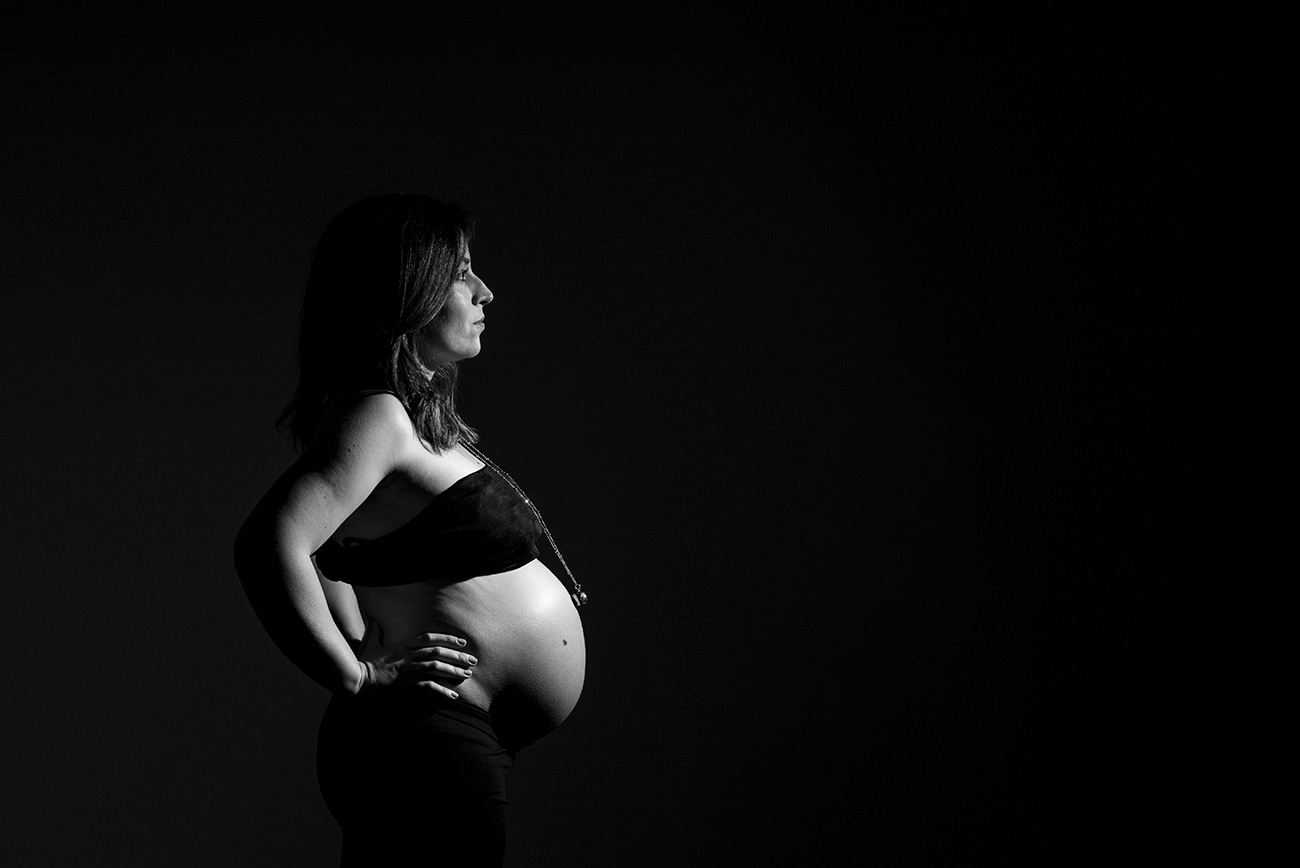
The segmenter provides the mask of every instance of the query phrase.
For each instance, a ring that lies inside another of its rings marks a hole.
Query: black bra
[[[410,521],[391,532],[373,540],[344,539],[342,545],[330,539],[315,554],[317,565],[329,580],[370,587],[382,587],[429,581],[448,583],[513,570],[537,558],[536,540],[542,532],[532,509],[492,468],[485,466],[463,478],[437,496]]]

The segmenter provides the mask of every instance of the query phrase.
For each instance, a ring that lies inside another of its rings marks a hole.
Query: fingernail
[[[469,670],[463,670],[464,674],[466,678],[472,677],[473,673]]]
[[[477,665],[478,661],[476,658],[471,655],[467,659],[471,665]]]
[[[450,694],[451,698],[455,699],[459,699],[459,695],[456,691],[451,691]]]
[[[462,638],[457,638],[456,641],[459,645],[464,646],[467,644],[466,640]]]

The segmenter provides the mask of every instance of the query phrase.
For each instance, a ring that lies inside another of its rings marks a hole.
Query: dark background
[[[934,15],[869,20],[806,3],[790,9],[483,5],[200,7],[182,12],[84,11],[44,4],[11,14],[5,27],[2,298],[11,609],[5,709],[6,848],[26,864],[334,865],[340,838],[314,783],[314,733],[327,697],[275,652],[242,596],[229,557],[235,529],[293,452],[269,426],[293,387],[295,319],[312,236],[339,209],[372,191],[414,190],[463,201],[481,221],[474,262],[496,295],[483,355],[464,366],[462,410],[490,453],[535,496],[587,591],[588,682],[572,719],[522,756],[512,773],[511,865],[801,864],[846,847],[887,865],[1027,859],[1050,863],[1206,840],[1202,812],[1215,759],[1186,760],[1206,739],[1208,581],[1227,562],[1231,538],[1212,533],[1227,480],[1224,351],[1239,326],[1214,276],[1226,246],[1222,193],[1236,182],[1220,148],[1249,37],[1234,21]]]

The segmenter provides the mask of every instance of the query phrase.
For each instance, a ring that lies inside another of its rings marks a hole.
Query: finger
[[[411,664],[411,669],[424,675],[432,673],[442,677],[464,679],[472,677],[472,670],[458,667],[439,661],[432,661],[428,662],[416,662]]]
[[[416,636],[407,642],[408,647],[414,648],[435,645],[449,645],[463,647],[467,646],[467,639],[447,634],[435,633],[425,633]]]
[[[439,693],[453,699],[459,699],[459,694],[455,690],[430,681],[417,682],[417,687]]]
[[[462,665],[474,666],[478,664],[477,658],[472,655],[437,646],[417,649],[408,655],[409,659],[421,661],[431,660],[436,658]]]

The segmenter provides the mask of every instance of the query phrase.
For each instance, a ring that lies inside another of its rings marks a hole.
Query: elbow
[[[296,569],[293,565],[303,561],[310,563],[310,553],[307,543],[296,535],[287,533],[283,527],[273,521],[268,521],[254,513],[244,523],[236,535],[232,548],[232,559],[235,570],[246,590],[252,585],[262,585],[266,579]]]

